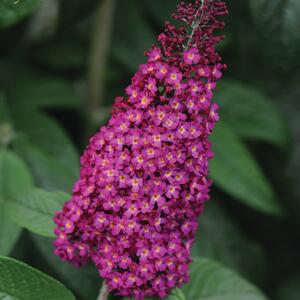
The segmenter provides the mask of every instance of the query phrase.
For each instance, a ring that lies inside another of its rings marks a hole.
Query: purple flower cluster
[[[218,120],[217,105],[211,102],[216,82],[222,75],[223,64],[214,47],[221,38],[213,36],[214,30],[224,27],[215,17],[226,13],[226,8],[223,2],[206,0],[203,5],[198,1],[192,4],[180,4],[175,17],[193,27],[193,36],[183,27],[178,29],[167,23],[166,30],[159,38],[163,49],[154,46],[147,52],[148,62],[140,66],[126,90],[126,96],[116,98],[112,116],[107,126],[103,127],[92,138],[81,159],[81,174],[73,189],[73,196],[55,216],[56,230],[55,252],[63,260],[67,260],[79,266],[92,260],[99,270],[100,276],[104,278],[110,291],[123,296],[133,296],[137,299],[153,296],[165,297],[171,289],[188,281],[188,265],[191,261],[190,252],[197,226],[197,218],[203,210],[205,201],[209,199],[208,161],[213,156],[208,138]],[[202,27],[203,23],[210,26]]]

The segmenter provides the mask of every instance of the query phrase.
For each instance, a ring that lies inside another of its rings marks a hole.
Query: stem
[[[97,122],[99,112],[103,102],[104,86],[105,88],[104,73],[110,44],[110,40],[113,16],[114,6],[115,0],[102,0],[99,5],[97,10],[94,30],[92,39],[92,43],[90,56],[90,60],[88,70],[88,101],[87,106],[89,118],[92,122]]]
[[[189,39],[186,46],[185,45],[185,50],[188,50],[191,45],[192,39],[193,39],[196,28],[198,29],[199,27],[201,28],[205,26],[206,24],[201,25],[202,19],[203,21],[205,11],[203,11],[203,7],[206,3],[207,1],[209,5],[210,4],[215,0],[201,0],[201,4],[194,17],[194,19],[191,25],[192,29],[192,31],[189,37]],[[201,14],[199,17],[198,15],[201,10]]]
[[[204,0],[201,0],[201,5],[197,11],[194,17],[194,18],[193,22],[191,26],[192,26],[192,31],[186,47],[186,49],[187,51],[189,47],[193,37],[194,33],[197,23],[198,14],[202,9],[204,2]],[[200,19],[200,23],[203,15],[203,11]]]
[[[104,281],[103,281],[99,294],[97,300],[107,300],[109,295],[109,293],[106,285]]]

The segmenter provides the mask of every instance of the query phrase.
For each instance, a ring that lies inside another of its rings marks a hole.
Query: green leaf
[[[60,277],[66,285],[68,287],[75,291],[83,299],[96,299],[99,292],[100,287],[101,283],[101,278],[99,278],[99,274],[97,269],[93,264],[89,264],[79,269],[68,263],[62,263],[58,256],[53,254],[53,241],[49,239],[39,236],[32,234],[32,237],[36,246],[44,258],[54,269],[60,276]]]
[[[9,255],[14,247],[21,233],[21,228],[17,224],[13,223],[11,219],[7,216],[4,210],[3,204],[1,205],[0,203],[0,256],[3,255]]]
[[[38,189],[34,189],[24,194],[20,195],[12,201],[7,202],[5,205],[5,210],[12,220],[19,225],[37,234],[47,237],[54,237],[53,231],[55,227],[53,220],[54,215],[56,211],[60,210],[65,202],[70,199],[70,195],[60,192],[51,193]]]
[[[49,191],[58,191],[70,192],[77,177],[77,173],[72,170],[59,161],[55,156],[51,155],[37,147],[28,143],[24,142],[20,142],[16,145],[16,149],[20,156],[22,156],[29,166],[37,184],[39,186]]]
[[[182,288],[182,292],[185,297],[184,299],[191,300],[266,300],[267,298],[254,286],[230,270],[211,260],[204,258],[195,258],[190,268],[190,281]],[[182,300],[182,296],[180,294],[176,298]],[[172,295],[166,298],[167,299],[174,298],[174,296]]]
[[[274,1],[262,0],[251,0],[249,1],[252,11],[253,17],[257,23],[258,27],[270,33],[276,32],[277,38],[281,38],[283,42],[287,42],[299,39],[299,35],[297,34],[300,24],[299,16],[300,12],[300,5],[299,1],[295,0],[290,0],[282,1],[278,0]]]
[[[29,189],[33,186],[33,181],[30,173],[23,161],[15,154],[11,151],[1,150],[0,153],[0,203],[16,197],[20,194]]]
[[[119,22],[114,27],[112,45],[112,53],[115,58],[125,66],[128,67],[131,72],[135,72],[139,64],[146,61],[144,54],[145,50],[150,47],[155,42],[153,34],[150,28],[142,16],[139,11],[139,3],[134,0],[129,0],[125,1],[121,0],[117,0],[115,18]]]
[[[262,283],[266,268],[264,253],[262,247],[246,237],[235,222],[231,219],[229,214],[224,209],[221,204],[214,200],[206,203],[204,212],[199,219],[199,227],[197,231],[195,242],[192,249],[192,254],[195,258],[200,256],[210,258],[220,262],[230,268],[236,271],[251,281],[259,284]]]
[[[300,298],[300,277],[294,277],[296,278],[292,278],[282,284],[276,289],[275,288],[274,299],[277,300],[299,300]]]
[[[19,154],[26,160],[34,175],[38,184],[45,189],[52,191],[62,190],[67,192],[71,190],[74,182],[78,177],[79,173],[79,156],[72,143],[62,128],[52,119],[40,113],[27,111],[23,111],[15,108],[12,113],[15,124],[16,130],[25,133],[25,138],[19,140],[16,144],[16,148]]]
[[[239,135],[243,138],[250,139],[256,139],[265,141],[280,145],[284,144],[287,140],[287,127],[275,104],[271,102],[267,96],[254,88],[244,85],[237,81],[229,80],[221,82],[215,94],[215,98],[220,105],[220,113],[224,121]]]
[[[1,0],[0,5],[0,28],[9,26],[13,25],[18,22],[31,13],[37,8],[40,1],[41,0],[21,0],[17,1],[13,0]]]
[[[54,78],[38,79],[33,79],[31,78],[17,83],[9,92],[10,98],[19,106],[29,107],[33,108],[46,107],[79,107],[81,103],[81,100],[75,92],[70,82],[66,80]]]
[[[60,164],[64,166],[69,170],[74,173],[73,179],[79,175],[79,156],[72,142],[63,129],[55,120],[42,113],[38,113],[21,110],[13,110],[13,117],[16,129],[26,134],[27,140],[31,144],[36,146],[57,160]]]
[[[267,82],[269,76],[274,86],[278,87],[275,82],[277,77],[281,84],[284,79],[288,85],[290,81],[290,74],[295,72],[294,71],[299,62],[299,57],[300,37],[298,33],[300,22],[299,18],[300,10],[300,3],[296,0],[276,0],[272,1],[264,0],[251,0],[248,2],[250,15],[252,12],[252,20],[251,25],[253,34],[251,46],[256,47],[256,51],[249,52],[249,54],[254,53],[255,60],[259,65],[260,71],[265,79]],[[263,82],[264,88],[267,84]],[[259,77],[260,73],[255,76]],[[260,47],[263,43],[264,47]]]
[[[168,296],[168,300],[184,300],[186,299],[184,294],[183,293],[179,288],[174,288],[176,289],[173,289],[171,294]]]
[[[33,186],[33,181],[31,175],[28,170],[26,166],[20,158],[15,154],[9,151],[1,150],[0,153],[0,255],[8,255],[13,248],[21,232],[21,228],[13,223],[8,217],[4,211],[4,207],[5,203],[14,199],[19,195],[25,192]]]
[[[255,160],[251,154],[241,142],[235,133],[223,123],[218,123],[217,127],[211,137],[212,146],[215,154],[214,159],[210,162],[211,176],[212,178],[218,186],[241,202],[253,208],[265,213],[278,216],[282,216],[283,212],[281,207],[275,196],[271,186],[255,161]]]
[[[39,300],[43,299],[48,300],[75,300],[75,297],[59,282],[47,275],[25,264],[10,258],[4,257],[0,257],[0,298],[10,300]]]

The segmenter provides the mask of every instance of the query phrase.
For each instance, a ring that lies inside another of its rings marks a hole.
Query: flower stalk
[[[98,300],[107,300],[109,295],[109,293],[106,285],[105,282],[103,282],[98,296],[97,299]]]
[[[105,82],[105,70],[111,39],[111,33],[115,0],[104,0],[100,2],[97,11],[95,21],[94,31],[92,36],[92,40],[88,73],[88,99],[87,106],[89,118],[93,124],[100,124],[99,120],[102,116],[101,111],[103,105],[103,101]]]

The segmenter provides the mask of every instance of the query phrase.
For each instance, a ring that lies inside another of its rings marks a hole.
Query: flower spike
[[[80,266],[92,261],[98,269],[101,277],[105,279],[109,291],[122,296],[131,296],[138,300],[154,296],[165,297],[173,287],[180,287],[188,281],[188,266],[191,261],[190,252],[197,227],[197,218],[202,213],[205,203],[208,199],[211,182],[208,178],[208,162],[213,156],[208,138],[218,120],[217,105],[212,102],[213,91],[226,66],[221,63],[221,58],[214,47],[223,37],[216,36],[214,31],[223,28],[225,24],[217,18],[228,13],[224,2],[215,0],[196,0],[188,4],[182,3],[178,5],[174,18],[182,22],[179,28],[167,22],[164,32],[157,37],[161,47],[154,46],[146,52],[147,62],[141,65],[125,90],[126,96],[116,98],[113,108],[112,116],[107,126],[101,128],[91,139],[81,159],[80,179],[74,185],[72,197],[55,216],[56,230],[55,253],[63,260]]]

